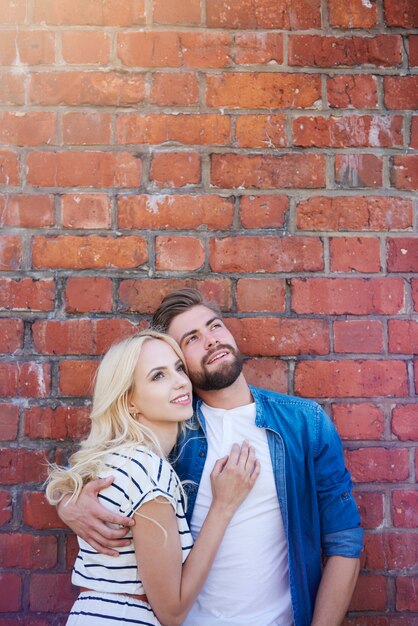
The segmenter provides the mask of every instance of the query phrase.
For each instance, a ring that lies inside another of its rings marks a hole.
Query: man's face
[[[242,356],[232,335],[217,314],[210,309],[202,305],[196,305],[187,311],[176,316],[169,325],[168,332],[179,344],[184,354],[190,377],[193,384],[197,389],[208,391],[223,389],[231,385],[238,377],[242,370]]]

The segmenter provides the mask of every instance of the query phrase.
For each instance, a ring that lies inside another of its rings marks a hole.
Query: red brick
[[[4,448],[1,451],[0,464],[1,483],[5,485],[12,485],[22,483],[28,483],[39,482],[45,480],[47,473],[47,465],[44,451],[36,451],[25,449],[21,449]]]
[[[76,145],[86,145],[109,144],[111,136],[111,115],[108,113],[92,112],[86,113],[71,112],[63,115],[62,126],[63,140],[65,144]]]
[[[154,0],[152,10],[153,10],[152,19],[154,24],[183,24],[188,25],[200,23],[200,0],[188,0],[176,3],[167,2],[166,0]]]
[[[0,144],[19,146],[32,146],[56,143],[56,123],[55,114],[51,112],[12,113],[6,112],[0,114]]]
[[[369,65],[381,67],[399,66],[402,60],[402,38],[397,35],[377,35],[373,37],[339,37],[312,35],[290,35],[289,40],[289,66],[305,66],[324,67]]]
[[[366,108],[378,108],[377,80],[375,76],[367,75],[350,75],[344,74],[327,78],[327,95],[329,106],[333,108],[340,108],[344,109],[349,108],[361,109]]]
[[[402,441],[418,441],[418,409],[416,404],[407,404],[405,405],[399,405],[394,407],[392,413],[392,432]]]
[[[389,109],[409,109],[416,110],[418,102],[418,76],[401,76],[393,77],[389,76],[384,78],[384,98],[385,106]]]
[[[21,608],[21,591],[22,583],[20,575],[12,573],[0,573],[0,612],[18,612]]]
[[[0,491],[0,524],[1,526],[9,522],[12,517],[13,512],[12,507],[12,501],[11,497],[9,493],[5,491]]]
[[[386,535],[380,534],[370,534],[366,533],[364,537],[364,548],[361,557],[361,569],[370,571],[371,570],[384,570],[386,565],[385,560],[385,545]]]
[[[206,32],[186,32],[184,33],[179,33],[181,57],[182,57],[182,66],[185,68],[222,68],[230,65],[231,40],[229,34],[220,32],[216,33]]]
[[[346,320],[344,321],[336,321],[333,323],[334,337],[334,348],[335,352],[362,353],[383,353],[383,327],[381,321],[377,320]]]
[[[237,116],[236,125],[236,145],[243,148],[248,147],[254,147],[273,148],[287,146],[288,144],[285,133],[285,115],[248,115]]]
[[[150,179],[157,185],[161,187],[182,187],[191,184],[198,184],[201,179],[201,173],[200,154],[193,152],[162,152],[153,154],[150,173]]]
[[[152,74],[149,100],[151,104],[155,104],[161,106],[185,106],[198,103],[199,99],[199,83],[196,74],[184,72],[168,73],[156,73]]]
[[[71,569],[74,565],[75,561],[77,557],[79,548],[76,536],[70,535],[66,537],[65,551],[66,559],[66,565],[67,569]]]
[[[282,393],[288,393],[288,363],[274,359],[251,359],[245,361],[243,370],[246,379],[249,384],[265,388]]]
[[[390,27],[417,28],[418,24],[418,7],[413,1],[412,3],[408,0],[398,0],[395,2],[392,0],[384,0],[384,14],[386,25]]]
[[[51,377],[50,366],[46,363],[24,362],[16,362],[10,363],[4,362],[0,362],[0,396],[7,397],[17,396],[28,397],[48,397],[50,390]]]
[[[395,491],[392,493],[393,523],[395,527],[412,528],[418,528],[418,491]]]
[[[42,574],[32,573],[30,581],[30,611],[41,611],[49,613],[68,613],[71,607],[78,595],[79,591],[71,585],[71,573]]]
[[[208,229],[224,230],[231,228],[233,217],[233,201],[229,198],[225,198],[214,195],[201,196],[185,195],[160,195],[119,196],[118,201],[118,228],[157,229],[184,229],[191,230],[198,229],[203,225]]]
[[[111,224],[111,218],[110,214],[111,210],[109,197],[105,194],[65,194],[61,196],[61,207],[62,223],[65,228],[85,228],[89,229],[102,228],[109,228]]]
[[[61,45],[63,60],[69,64],[96,64],[107,65],[110,59],[111,47],[111,38],[108,33],[89,30],[90,31],[61,30]]]
[[[385,549],[388,568],[392,570],[410,568],[414,568],[418,560],[418,549],[417,534],[403,534],[390,534],[385,536]]]
[[[87,3],[83,0],[74,0],[70,3],[66,2],[58,2],[51,5],[50,0],[36,0],[33,19],[34,23],[69,26],[75,25],[92,26],[132,26],[145,24],[145,4],[144,0],[113,0],[103,3],[103,0],[90,0]]]
[[[387,607],[387,600],[386,577],[382,575],[368,574],[362,574],[359,578],[352,597],[349,607],[349,611],[384,611]],[[378,626],[375,622],[373,626]]]
[[[164,297],[172,291],[186,287],[196,287],[210,301],[216,301],[223,311],[231,309],[231,288],[230,281],[226,279],[212,279],[208,278],[202,281],[198,281],[191,279],[164,279],[152,278],[154,279],[130,280],[125,280],[121,282],[119,290],[119,298],[121,310],[125,310],[148,314],[152,314],[159,305]]]
[[[387,254],[388,270],[395,272],[418,272],[418,237],[416,238],[391,238],[387,240]]]
[[[382,187],[383,177],[383,158],[370,154],[351,154],[347,155],[336,155],[335,160],[335,179],[338,186],[345,188]]]
[[[418,114],[417,116],[413,116],[411,122],[411,132],[410,147],[416,149],[418,149]],[[418,41],[418,36],[417,39]]]
[[[100,277],[70,277],[67,281],[65,293],[66,311],[73,313],[96,312],[108,312],[112,311],[113,298],[112,293],[112,282],[110,278]]]
[[[391,176],[391,182],[394,187],[407,190],[418,190],[418,155],[411,154],[409,155],[405,155],[393,157],[392,161]]]
[[[59,391],[61,396],[77,396],[84,397],[92,395],[93,387],[93,381],[96,370],[100,362],[93,360],[69,360],[64,360],[59,363]]]
[[[389,320],[388,324],[389,338],[389,351],[393,353],[416,354],[418,353],[418,321],[414,320]]]
[[[0,307],[3,309],[9,309],[24,310],[29,309],[35,311],[49,311],[54,309],[54,283],[53,279],[39,279],[23,278],[19,280],[15,280],[4,278],[0,278]]]
[[[381,268],[380,261],[380,240],[376,238],[366,237],[341,237],[330,239],[331,272],[364,272],[368,273],[375,272],[380,272]]]
[[[409,65],[410,67],[414,67],[418,66],[418,35],[412,35],[412,34],[408,37],[409,47]]]
[[[281,195],[266,195],[252,196],[242,196],[240,200],[240,217],[241,223],[244,228],[282,228],[285,224],[286,213],[289,207],[289,200],[287,196]]]
[[[328,323],[321,320],[264,318],[244,318],[236,319],[228,318],[225,322],[235,337],[242,352],[249,356],[285,356],[303,354],[327,354],[329,350],[329,338]]]
[[[126,152],[113,153],[109,152],[78,151],[58,152],[33,152],[28,155],[27,162],[28,170],[27,181],[30,185],[53,187],[57,186],[66,187],[80,186],[91,187],[136,187],[140,184],[141,176],[141,161],[138,157]]]
[[[412,296],[414,304],[414,310],[418,312],[418,279],[412,279],[411,282],[412,292]]]
[[[55,408],[34,406],[25,411],[25,435],[33,439],[52,439],[56,440],[75,439],[80,439],[86,436],[88,432],[90,423],[89,418],[89,407],[72,407],[60,406]]]
[[[18,533],[12,534],[0,534],[0,559],[4,568],[46,569],[50,569],[56,565],[57,561],[57,541],[56,537],[50,536],[41,536]]]
[[[373,404],[363,403],[359,404],[332,404],[332,410],[333,420],[341,438],[344,440],[355,440],[362,439],[379,440],[382,436],[384,428],[384,418],[380,409]]]
[[[18,406],[11,404],[0,403],[0,440],[5,441],[11,441],[16,439],[18,431]]]
[[[45,495],[41,492],[27,492],[22,495],[23,520],[25,525],[40,530],[55,528],[66,528],[66,527],[57,515],[56,509],[47,502]]]
[[[27,10],[27,4],[26,0],[0,0],[0,12],[2,16],[1,20],[3,24],[23,24],[26,22]]]
[[[272,63],[283,64],[283,33],[278,33],[260,32],[258,33],[244,33],[235,35],[235,63],[243,65],[248,64],[270,64]]]
[[[256,279],[250,278],[244,278],[237,281],[237,307],[238,311],[265,311],[284,312],[285,308],[285,295],[286,289],[284,279],[270,278]]]
[[[106,319],[100,319],[96,321],[94,327],[95,333],[96,353],[101,355],[110,348],[111,345],[116,342],[124,339],[148,327],[147,322],[143,321],[139,325],[134,325],[130,320],[124,319],[117,319],[108,318]]]
[[[202,266],[205,260],[205,250],[203,242],[199,239],[192,237],[165,237],[161,236],[156,238],[156,270],[197,270]]]
[[[403,145],[402,125],[404,120],[399,116],[389,117],[385,116],[357,115],[353,116],[338,117],[306,116],[296,118],[293,123],[294,144],[303,147],[333,147],[337,148],[358,147],[398,147]]]
[[[238,0],[212,0],[207,7],[207,23],[209,27],[248,29],[302,29],[319,27],[321,23],[320,8],[320,0],[294,0],[290,3],[283,0]]]
[[[120,236],[115,238],[94,236],[92,235],[83,237],[69,236],[34,237],[32,246],[33,266],[40,268],[63,268],[72,269],[104,268],[115,267],[125,269],[138,267],[147,261],[147,248],[145,239],[137,236]]]
[[[377,528],[383,523],[383,494],[378,492],[356,492],[355,497],[360,513],[362,527],[366,529]]]
[[[418,361],[414,361],[414,378],[415,388],[415,392],[418,393]],[[418,463],[417,465],[417,478],[418,476]]]
[[[376,448],[372,448],[364,448],[356,450],[346,450],[346,458],[347,466],[355,482],[398,482],[407,479],[409,475],[408,460],[408,449],[396,449]]]
[[[49,195],[43,196],[20,194],[6,196],[3,207],[0,206],[0,225],[5,226],[28,228],[41,228],[53,226],[55,222],[54,207],[54,201],[53,196]]]
[[[343,0],[328,0],[329,23],[333,27],[349,29],[358,28],[364,29],[376,26],[377,20],[377,8],[375,3],[366,3],[361,0],[353,0],[348,4]]]
[[[230,143],[231,124],[229,116],[209,114],[196,115],[192,114],[158,115],[143,115],[135,113],[131,113],[118,116],[116,125],[117,141],[121,144],[160,144],[170,142],[174,142],[186,145],[226,145]]]
[[[332,198],[317,196],[299,202],[297,206],[297,228],[303,230],[338,231],[365,230],[399,230],[411,228],[413,220],[413,208],[410,200],[396,197],[381,197],[377,196],[359,197],[336,197]]]
[[[14,152],[6,150],[0,150],[0,184],[9,186],[18,185],[20,180],[20,175],[19,171],[20,167],[18,156]],[[0,94],[1,92],[1,83],[0,85]]]
[[[130,32],[119,33],[117,37],[117,51],[118,57],[123,64],[130,67],[134,66],[139,67],[160,67],[164,68],[173,67],[180,67],[182,59],[181,57],[179,33],[162,31],[158,32],[146,31]]]
[[[216,187],[233,188],[241,187],[262,189],[301,188],[316,188],[325,187],[325,161],[323,155],[294,153],[279,155],[253,155],[249,156],[237,154],[213,154],[211,160],[211,184]]]
[[[400,611],[418,611],[418,593],[417,589],[418,583],[418,576],[413,577],[399,576],[396,580],[396,609]]]
[[[23,344],[24,325],[22,319],[0,319],[0,353],[13,353],[23,348]]]
[[[323,250],[321,240],[305,237],[228,237],[223,239],[211,239],[209,244],[210,250],[210,265],[213,272],[263,272],[314,271],[323,269]]]
[[[386,397],[395,396],[406,396],[408,392],[407,387],[407,376],[406,363],[399,361],[360,361],[303,361],[297,363],[295,374],[295,390],[297,395],[320,398],[335,397],[366,397],[382,396]]]
[[[83,105],[116,106],[135,106],[143,101],[145,94],[145,79],[143,74],[120,73],[113,71],[100,72],[96,71],[68,71],[64,72],[44,72],[32,73],[30,82],[29,95],[31,104],[46,105]]]
[[[218,75],[206,76],[206,99],[208,107],[249,108],[263,109],[280,108],[301,108],[312,107],[321,97],[320,77],[311,74],[267,73],[260,72],[256,73],[245,72],[241,73],[230,72]]]

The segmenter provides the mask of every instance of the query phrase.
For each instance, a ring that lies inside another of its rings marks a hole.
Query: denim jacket
[[[266,428],[278,499],[288,544],[290,586],[295,626],[310,626],[315,600],[321,576],[321,555],[358,558],[362,549],[363,537],[358,509],[351,493],[351,477],[344,464],[341,442],[331,420],[316,402],[258,388],[250,387],[256,406],[256,426]],[[199,399],[196,404],[197,423],[181,437],[175,451],[175,468],[182,481],[191,481],[185,485],[188,497],[187,516],[190,522],[207,453],[206,427]]]

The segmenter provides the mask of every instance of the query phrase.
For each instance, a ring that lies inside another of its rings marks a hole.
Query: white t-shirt
[[[255,403],[229,410],[215,409],[203,404],[202,409],[207,425],[208,452],[198,492],[191,522],[192,536],[196,538],[206,516],[212,499],[210,480],[210,474],[217,459],[229,453],[233,443],[241,444],[245,438],[254,447],[261,466],[260,475],[253,489],[238,509],[229,525],[208,577],[197,600],[183,626],[276,626],[291,626],[293,622],[288,569],[288,549],[278,502],[268,444],[265,430],[255,426]]]

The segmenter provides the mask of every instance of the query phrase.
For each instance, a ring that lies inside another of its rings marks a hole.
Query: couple
[[[92,432],[103,438],[92,455],[91,434],[80,451],[80,464],[89,463],[89,473],[68,478],[69,470],[50,484],[61,517],[80,537],[80,551],[73,580],[83,588],[102,592],[82,591],[72,610],[76,613],[93,606],[91,613],[115,614],[115,622],[158,624],[151,610],[163,624],[184,623],[188,626],[338,626],[345,615],[357,577],[362,540],[358,511],[351,493],[351,479],[344,465],[340,440],[328,416],[314,402],[248,386],[242,373],[242,361],[234,339],[216,307],[205,302],[197,290],[185,289],[167,295],[153,317],[153,326],[165,331],[179,343],[197,398],[193,426],[182,428],[173,455],[176,474],[164,459],[174,444],[178,424],[190,417],[189,383],[183,371],[183,356],[169,339],[148,338],[129,359],[119,353],[119,370],[113,362],[105,367],[106,355],[100,369],[112,369],[111,376],[98,376],[92,414]],[[117,427],[113,434],[111,459],[107,447],[109,436],[103,424],[95,424],[95,417],[103,413],[111,389],[118,387],[120,395],[108,411]],[[182,570],[191,542],[182,507],[182,487],[177,474],[187,490],[187,514],[195,544]],[[126,529],[109,529],[106,523],[129,526],[129,536],[133,536],[134,548],[124,538]],[[81,490],[82,482],[97,476],[115,476],[115,481],[92,482]],[[166,403],[152,387],[163,382],[166,386]],[[137,580],[136,561],[131,565],[135,547],[143,584]],[[81,615],[78,624],[111,623],[110,619],[94,622]],[[133,609],[130,618],[121,617],[126,604]],[[118,416],[129,412],[129,428]],[[100,488],[99,496],[106,509],[97,504],[96,495]],[[67,502],[71,492],[77,493],[78,499]],[[106,453],[106,471],[99,463]],[[327,561],[321,571],[321,554]],[[135,451],[126,454],[129,442]],[[231,444],[244,441],[240,448]]]

